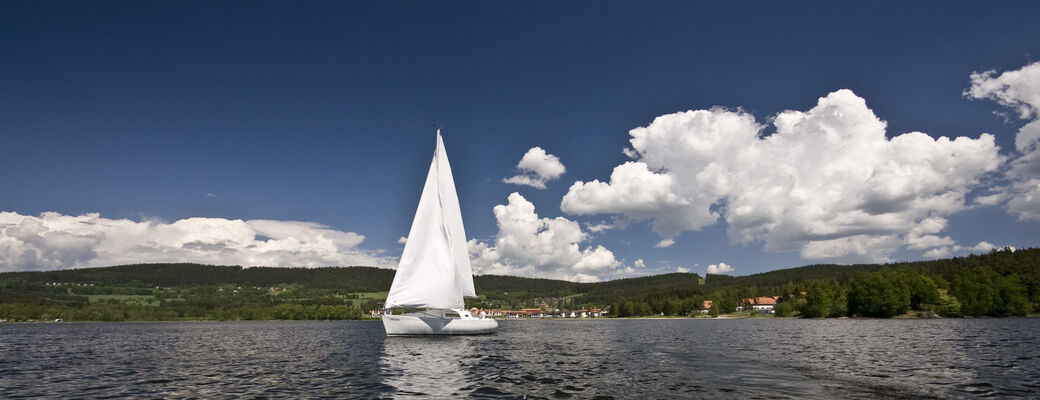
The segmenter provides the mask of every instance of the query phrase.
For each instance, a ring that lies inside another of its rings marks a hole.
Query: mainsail
[[[436,148],[426,181],[401,259],[385,304],[385,308],[398,307],[437,309],[464,308],[463,297],[476,297],[474,287],[463,222],[451,171],[441,136],[438,129]]]

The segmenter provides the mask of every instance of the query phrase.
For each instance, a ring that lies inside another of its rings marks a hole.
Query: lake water
[[[386,337],[379,321],[320,322],[249,322],[0,324],[0,398],[236,398],[240,397],[317,398],[407,398],[411,397],[536,398],[883,398],[1030,397],[1040,396],[1040,319],[848,320],[747,319],[743,320],[503,320],[498,334],[467,337]]]

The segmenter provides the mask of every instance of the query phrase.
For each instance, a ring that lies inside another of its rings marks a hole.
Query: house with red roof
[[[746,305],[745,309],[748,307],[760,313],[773,313],[776,305],[781,300],[781,296],[768,296],[764,297],[760,297],[743,299],[742,303]]]
[[[511,310],[500,310],[501,315],[502,315],[506,318],[521,318],[528,317],[531,315],[528,313],[523,311]]]

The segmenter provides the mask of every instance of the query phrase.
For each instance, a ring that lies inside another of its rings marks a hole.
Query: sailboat
[[[475,316],[464,308],[464,297],[476,297],[466,239],[459,203],[441,134],[438,129],[435,151],[419,203],[384,309],[400,308],[418,310],[401,315],[383,314],[382,320],[387,336],[414,335],[455,335],[492,333],[499,325],[494,319]]]

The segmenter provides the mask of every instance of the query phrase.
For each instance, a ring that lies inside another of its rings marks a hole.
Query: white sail
[[[385,304],[385,308],[398,307],[438,309],[464,308],[463,297],[475,297],[471,268],[461,213],[450,167],[441,136],[438,129],[436,149],[419,203],[397,271]]]

